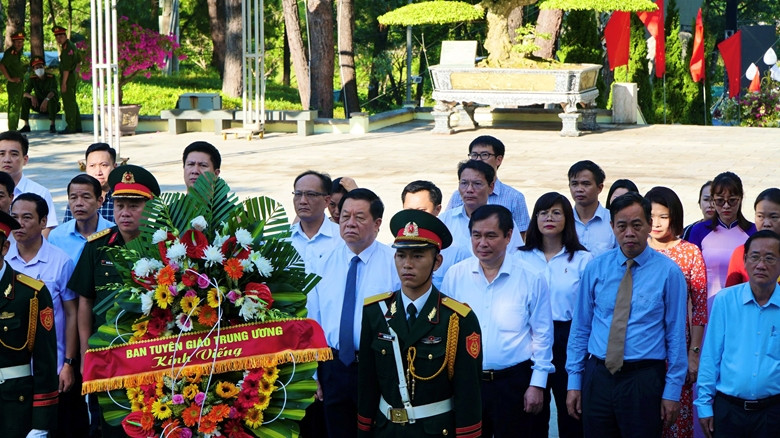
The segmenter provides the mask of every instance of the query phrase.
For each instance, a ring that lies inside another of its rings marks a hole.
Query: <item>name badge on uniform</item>
[[[437,344],[441,342],[443,338],[439,337],[429,336],[425,338],[420,339],[423,344],[433,345],[431,344]]]
[[[384,333],[378,333],[378,339],[391,342],[395,339],[394,338],[392,335]]]
[[[106,266],[113,266],[113,263],[109,260],[101,260],[101,265]]]

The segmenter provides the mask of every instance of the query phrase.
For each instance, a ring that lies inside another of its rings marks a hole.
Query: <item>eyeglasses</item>
[[[724,206],[727,202],[731,207],[737,206],[740,201],[741,201],[741,197],[734,196],[736,197],[731,197],[727,199],[725,198],[713,198],[712,203],[719,207],[720,207]]]
[[[328,194],[324,193],[317,192],[311,191],[294,191],[292,193],[295,199],[300,199],[301,197],[305,197],[311,199],[317,198],[322,196],[326,196]]]
[[[467,157],[473,160],[486,160],[493,156],[497,156],[497,154],[495,154],[487,152],[475,153],[477,152],[473,152],[469,154],[467,154]]]
[[[486,186],[485,182],[479,181],[473,181],[461,180],[459,183],[459,187],[465,190],[466,189],[470,186],[471,186],[476,190],[480,190]]]
[[[765,255],[761,256],[757,254],[751,254],[745,259],[751,263],[756,264],[763,260],[765,264],[769,266],[773,266],[777,264],[778,258],[770,254]]]
[[[549,217],[553,221],[557,222],[562,220],[564,216],[562,211],[558,210],[542,210],[537,213],[537,218],[542,219]]]

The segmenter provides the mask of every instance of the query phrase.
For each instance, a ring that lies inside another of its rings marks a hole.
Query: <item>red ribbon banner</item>
[[[314,321],[309,319],[292,319],[272,322],[235,325],[210,332],[197,332],[179,336],[173,336],[97,349],[88,350],[85,357],[82,392],[87,393],[130,387],[153,382],[165,375],[184,369],[218,373],[271,366],[294,361],[299,362],[322,361],[332,359],[332,351],[328,348],[322,328]]]

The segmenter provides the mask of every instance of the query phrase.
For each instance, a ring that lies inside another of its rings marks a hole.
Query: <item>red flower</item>
[[[167,265],[169,263],[169,259],[167,257],[167,250],[168,248],[167,243],[176,239],[172,232],[168,232],[166,240],[157,243],[158,249],[163,263]]]
[[[245,249],[237,243],[237,239],[234,237],[230,237],[223,243],[222,248],[222,253],[229,257],[234,257],[241,260],[248,258],[250,254],[250,251]]]
[[[181,280],[184,285],[188,287],[192,287],[196,285],[197,283],[198,274],[195,272],[190,270],[186,270],[182,275],[182,276]]]
[[[229,258],[224,264],[224,269],[229,278],[236,280],[240,279],[243,275],[243,267],[240,261],[236,258]]]
[[[208,239],[202,232],[194,229],[190,229],[185,232],[179,240],[186,246],[186,253],[189,258],[200,259],[203,257],[204,250],[208,245]]]
[[[271,308],[274,301],[272,297],[272,294],[269,288],[266,284],[252,282],[247,284],[244,291],[245,295],[252,295],[256,296],[267,303],[267,308]]]
[[[122,420],[121,425],[128,437],[133,438],[146,438],[149,434],[149,430],[143,429],[142,425],[141,420],[145,413],[141,411],[136,411],[130,413]]]
[[[161,335],[165,331],[167,324],[166,322],[158,318],[151,318],[147,326],[147,335],[149,335],[149,339],[155,338]]]
[[[230,438],[251,438],[252,436],[245,432],[245,430],[240,420],[236,419],[232,419],[227,421],[223,427],[223,432]]]
[[[140,277],[136,276],[135,272],[131,271],[131,275],[133,282],[140,285],[147,290],[155,290],[156,286],[154,278],[151,276],[144,277]]]

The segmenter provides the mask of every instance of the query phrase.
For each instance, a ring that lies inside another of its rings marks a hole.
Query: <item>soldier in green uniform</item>
[[[23,96],[21,118],[26,125],[19,132],[30,132],[29,119],[30,110],[32,109],[39,113],[49,115],[50,123],[49,132],[55,133],[55,120],[60,108],[57,90],[58,90],[57,83],[55,76],[45,71],[45,63],[43,58],[39,56],[33,56],[31,63],[33,73],[28,80]]]
[[[67,127],[61,133],[66,134],[78,132],[82,132],[81,120],[79,110],[76,99],[76,89],[78,78],[78,69],[81,62],[81,57],[75,46],[68,38],[66,29],[59,26],[54,26],[53,31],[58,46],[60,50],[59,64],[60,78],[60,88],[62,95],[62,101]]]
[[[56,427],[58,395],[57,350],[52,299],[43,282],[16,272],[0,257],[0,336],[0,425],[3,437],[15,438],[34,437],[46,437],[49,431]],[[8,239],[11,230],[21,227],[8,213],[0,211],[0,246],[3,257],[8,251],[10,243]]]
[[[78,323],[81,354],[82,359],[88,347],[88,340],[106,320],[106,312],[95,312],[94,307],[106,298],[111,292],[101,288],[106,285],[121,282],[121,278],[107,254],[107,248],[122,246],[139,236],[141,215],[147,201],[160,195],[160,188],[154,176],[142,167],[130,165],[116,167],[109,175],[108,182],[112,189],[114,201],[114,221],[117,225],[89,236],[67,287],[79,294]],[[122,427],[112,427],[104,423],[102,433],[104,437],[125,437]],[[98,414],[97,402],[91,396],[90,400],[90,411],[94,414]]]
[[[22,60],[25,35],[23,32],[18,32],[11,36],[12,42],[12,46],[5,50],[3,58],[0,61],[0,68],[7,81],[8,105],[7,109],[8,117],[8,130],[17,130],[22,102],[22,97],[24,85],[24,77],[26,69]]]
[[[394,235],[395,263],[402,285],[400,291],[385,293],[366,299],[363,313],[359,355],[358,436],[394,437],[443,436],[481,437],[481,407],[480,384],[482,367],[481,334],[478,320],[469,307],[448,297],[432,286],[432,275],[442,262],[441,250],[452,244],[452,237],[444,224],[433,215],[419,210],[403,210],[392,218],[390,228]]]

